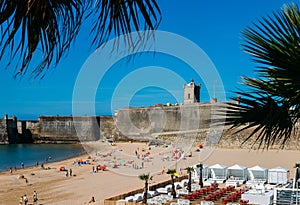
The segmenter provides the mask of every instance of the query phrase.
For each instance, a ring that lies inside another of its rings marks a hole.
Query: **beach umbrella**
[[[101,170],[105,171],[106,170],[106,166],[105,165],[101,165],[100,167],[100,171]]]
[[[66,170],[64,166],[61,166],[59,169],[59,171],[65,171]]]

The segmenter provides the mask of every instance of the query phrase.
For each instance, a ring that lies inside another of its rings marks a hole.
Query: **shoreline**
[[[7,145],[3,147],[0,146],[0,155],[1,153],[0,160],[1,161],[0,168],[0,173],[2,172],[9,171],[10,166],[14,171],[16,166],[17,169],[23,169],[21,164],[23,161],[25,168],[29,167],[33,167],[40,166],[43,164],[50,162],[55,162],[64,160],[81,155],[85,154],[86,151],[81,144],[30,144],[26,143],[24,144],[13,144]]]
[[[41,168],[41,164],[48,164],[60,162],[66,161],[74,158],[75,160],[75,158],[87,155],[87,153],[85,152],[81,152],[83,153],[80,153],[70,156],[67,157],[62,159],[55,159],[47,162],[39,163],[38,167],[37,165],[28,166],[24,166],[24,169],[20,168],[22,167],[17,167],[17,170],[23,170],[35,168]],[[9,169],[5,170],[1,170],[0,168],[0,174],[4,172],[9,172]],[[15,171],[13,168],[13,172]]]

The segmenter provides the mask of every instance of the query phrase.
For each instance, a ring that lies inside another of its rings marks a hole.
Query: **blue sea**
[[[10,167],[14,168],[15,166],[19,168],[21,167],[21,163],[23,162],[25,167],[34,166],[38,162],[39,164],[44,163],[48,158],[48,162],[58,161],[82,154],[84,153],[84,149],[81,145],[67,144],[13,144],[9,145],[0,145],[0,171],[6,170]]]

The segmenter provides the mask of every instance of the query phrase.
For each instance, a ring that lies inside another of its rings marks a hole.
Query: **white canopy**
[[[249,179],[252,181],[262,181],[266,182],[268,177],[268,169],[264,168],[260,166],[256,165],[257,166],[254,166],[250,168],[248,168]]]
[[[235,164],[235,165],[228,167],[228,178],[229,176],[231,180],[237,180],[246,181],[247,179],[247,168],[241,165]]]
[[[285,168],[281,167],[276,167],[272,169],[269,169],[268,176],[268,182],[272,184],[286,184],[288,182],[289,174],[289,170]]]
[[[285,168],[279,166],[271,169],[269,169],[269,172],[289,172],[289,170]]]
[[[250,168],[248,168],[248,170],[255,171],[266,171],[267,169],[262,167],[258,165],[254,166]]]
[[[216,164],[209,167],[211,169],[227,169],[227,166],[220,164]]]
[[[212,178],[221,179],[227,179],[227,166],[220,164],[216,164],[211,166],[210,165],[209,169],[211,172]]]
[[[236,164],[227,168],[229,169],[227,170],[246,170],[247,168],[241,165]]]

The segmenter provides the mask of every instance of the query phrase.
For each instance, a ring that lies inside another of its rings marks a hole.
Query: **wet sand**
[[[171,156],[172,149],[163,147],[149,147],[144,144],[138,143],[118,143],[118,144],[101,153],[92,152],[92,154],[69,159],[63,161],[45,164],[47,170],[40,167],[33,167],[22,170],[13,171],[13,173],[5,172],[0,173],[0,204],[14,205],[19,203],[20,196],[26,194],[29,198],[29,204],[33,203],[32,195],[34,190],[37,191],[39,200],[37,204],[87,204],[93,195],[96,200],[96,204],[103,204],[103,199],[143,187],[144,183],[137,176],[142,173],[146,173],[150,172],[153,176],[152,184],[160,182],[170,178],[165,174],[161,174],[162,168],[183,168],[200,162],[210,165],[217,163],[228,166],[239,164],[248,167],[259,165],[266,168],[273,168],[277,166],[281,166],[290,170],[290,178],[292,178],[294,173],[293,165],[300,162],[300,151],[275,150],[263,151],[259,151],[236,149],[216,149],[209,155],[202,156],[206,149],[196,153],[195,148],[191,148],[192,157],[187,157],[179,161],[168,158],[168,152]],[[107,171],[92,172],[92,168],[99,164],[106,164],[108,169]],[[65,172],[59,171],[60,166],[64,166],[67,170],[71,169],[76,176],[66,177]],[[80,159],[86,161],[89,156],[93,157],[86,164],[78,165],[73,162]],[[141,157],[150,151],[150,159],[146,160]],[[27,185],[24,179],[18,179],[18,175],[24,175],[28,180]],[[135,154],[136,149],[140,156],[139,160]],[[119,165],[118,168],[113,168],[113,165]]]

